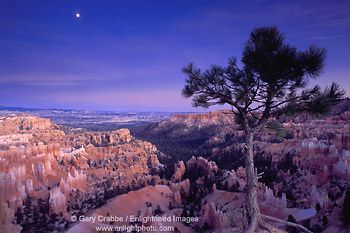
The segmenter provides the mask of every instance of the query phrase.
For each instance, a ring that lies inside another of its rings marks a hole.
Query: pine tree
[[[245,167],[247,175],[246,198],[246,209],[249,222],[248,232],[254,232],[258,226],[271,229],[262,219],[267,217],[260,213],[257,200],[258,175],[254,165],[253,142],[256,133],[266,128],[270,116],[279,116],[288,112],[301,112],[306,111],[314,114],[325,113],[330,110],[333,105],[339,102],[340,98],[344,95],[344,91],[340,90],[338,85],[334,83],[323,91],[318,85],[311,89],[305,89],[310,78],[317,78],[323,70],[327,50],[311,45],[307,51],[299,51],[294,47],[285,43],[284,36],[275,26],[254,28],[245,44],[241,60],[241,69],[235,58],[229,59],[227,68],[214,65],[209,69],[203,72],[191,63],[182,70],[187,75],[186,84],[181,94],[187,98],[192,97],[193,106],[207,108],[214,105],[221,105],[226,104],[232,107],[232,112],[235,116],[236,121],[245,132]]]

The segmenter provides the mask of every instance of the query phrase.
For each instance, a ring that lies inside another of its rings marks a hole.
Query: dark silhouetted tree
[[[160,215],[164,213],[164,212],[161,208],[159,204],[158,204],[156,208],[157,209],[155,209],[153,214],[156,215]]]
[[[318,202],[315,206],[315,208],[318,214],[319,211],[320,213],[321,207],[321,206]]]
[[[322,219],[323,224],[325,227],[328,223],[328,219],[327,216],[323,216]]]
[[[344,222],[346,225],[350,225],[350,190],[347,190],[346,193],[344,200],[343,207],[343,211],[342,209]]]
[[[254,29],[244,47],[240,65],[235,58],[229,59],[227,68],[214,65],[209,69],[203,72],[191,63],[182,70],[187,75],[186,84],[181,94],[187,98],[193,97],[193,106],[207,108],[214,105],[230,105],[236,120],[245,132],[245,165],[247,176],[246,197],[246,209],[249,222],[248,232],[254,232],[257,226],[270,229],[272,228],[262,220],[270,217],[260,214],[257,199],[258,175],[254,165],[253,142],[254,135],[265,128],[271,116],[276,116],[288,113],[310,112],[314,114],[325,113],[343,97],[344,91],[340,90],[338,85],[334,83],[323,91],[318,85],[311,89],[305,89],[310,78],[317,78],[322,71],[326,55],[326,49],[311,46],[305,51],[300,51],[284,42],[284,36],[276,27],[262,27]]]
[[[288,226],[286,230],[288,231],[286,232],[295,233],[297,232],[297,229],[294,227]],[[296,222],[295,218],[291,215],[288,215],[288,217],[287,221],[291,222],[292,223],[296,223]]]

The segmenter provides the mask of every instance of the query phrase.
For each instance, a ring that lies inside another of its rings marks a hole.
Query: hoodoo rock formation
[[[125,129],[107,132],[96,132],[67,135],[48,119],[44,119],[28,115],[0,116],[0,202],[1,206],[0,213],[0,232],[20,232],[21,226],[26,230],[32,229],[48,231],[65,227],[71,214],[81,214],[104,203],[108,198],[152,182],[161,182],[160,178],[149,173],[153,170],[160,171],[163,167],[156,155],[161,153],[152,144],[135,139],[130,134],[129,130]],[[40,225],[36,218],[44,219],[56,213],[58,226],[54,224]],[[33,213],[39,209],[43,210],[33,215]]]
[[[289,214],[302,223],[303,219],[308,219],[309,229],[318,232],[329,229],[341,229],[342,224],[341,215],[345,191],[349,189],[350,173],[350,112],[335,111],[337,115],[315,116],[304,114],[294,117],[286,116],[270,119],[266,129],[256,135],[253,149],[256,159],[255,164],[261,176],[259,186],[258,198],[261,203],[262,212],[287,220]],[[190,187],[196,190],[208,185],[215,192],[209,195],[223,195],[220,191],[243,192],[246,184],[246,176],[242,157],[244,150],[243,133],[235,122],[232,114],[228,111],[218,111],[202,114],[174,114],[172,119],[151,125],[137,135],[153,143],[170,154],[179,158],[185,162],[176,164],[174,168],[173,187],[178,186],[188,178],[190,182]],[[191,158],[201,156],[211,161],[215,161],[218,168],[210,171],[204,166],[200,165],[203,158]],[[214,177],[215,187],[203,176],[204,172],[209,177]],[[321,226],[319,222],[323,219],[326,223]],[[192,166],[193,172],[188,172],[188,167]],[[277,212],[282,210],[283,214],[278,216]],[[186,199],[180,192],[182,199]],[[241,218],[234,213],[237,219]],[[199,176],[194,180],[190,179]]]
[[[120,216],[125,217],[131,215],[173,217],[178,220],[170,222],[132,223],[146,226],[174,226],[172,232],[231,232],[242,232],[245,226],[244,213],[245,188],[247,180],[242,157],[244,146],[242,139],[243,133],[235,123],[231,111],[217,111],[203,114],[174,114],[172,119],[148,126],[143,133],[151,139],[155,137],[166,152],[173,153],[173,159],[162,153],[151,143],[137,139],[131,135],[129,129],[124,129],[101,132],[87,132],[67,135],[47,119],[26,115],[16,115],[0,116],[0,232],[50,232],[55,231],[68,232],[94,232],[96,224],[85,222],[75,223],[71,222],[71,216]],[[271,123],[267,130],[256,135],[253,149],[255,154],[257,170],[260,175],[258,186],[258,201],[262,213],[286,220],[292,216],[297,222],[316,232],[338,232],[343,226],[341,216],[346,191],[349,187],[350,175],[350,112],[345,112],[338,115],[318,118],[307,115],[302,115],[292,119],[286,116],[279,119],[270,119]],[[100,223],[98,224],[116,226],[121,224],[117,222]],[[285,229],[286,227],[270,222],[276,226]]]

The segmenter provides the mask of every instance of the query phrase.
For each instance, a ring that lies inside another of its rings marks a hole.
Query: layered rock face
[[[62,143],[65,143],[76,148],[79,148],[84,145],[90,145],[90,144],[96,147],[106,147],[123,143],[128,143],[131,141],[131,137],[130,132],[128,129],[119,129],[121,130],[106,132],[88,132],[79,134],[71,135],[67,135],[64,142]]]
[[[234,116],[232,112],[233,111],[226,110],[222,110],[224,111],[214,111],[206,113],[183,114],[179,114],[177,113],[173,114],[173,117],[169,120],[172,122],[177,122],[177,123],[181,122],[185,122],[190,123],[188,122],[194,123],[199,122],[203,124],[216,124],[233,123],[234,121]]]
[[[0,134],[2,135],[6,135],[19,132],[19,131],[26,130],[49,130],[58,127],[55,125],[50,123],[50,120],[33,116],[23,114],[21,115],[0,116]]]
[[[114,195],[151,182],[162,182],[157,176],[153,177],[150,172],[163,170],[163,165],[159,161],[157,155],[160,154],[154,145],[133,138],[127,129],[105,132],[95,132],[72,135],[65,135],[63,131],[59,130],[57,125],[50,123],[50,120],[28,115],[11,115],[9,116],[0,116],[0,222],[3,222],[0,232],[9,232],[8,229],[19,232],[21,227],[12,223],[16,222],[22,225],[26,231],[28,227],[45,230],[64,228],[71,214],[82,213],[101,204]],[[53,214],[57,216],[59,225],[50,225],[40,226],[30,213],[39,208],[48,210],[40,212],[39,217],[47,218]]]

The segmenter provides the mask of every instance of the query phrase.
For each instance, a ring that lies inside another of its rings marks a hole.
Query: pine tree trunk
[[[258,182],[257,173],[254,164],[253,141],[254,133],[247,131],[246,134],[246,139],[245,166],[247,178],[246,193],[246,201],[245,205],[247,213],[248,220],[249,222],[249,226],[246,232],[254,232],[258,225],[260,220],[260,212],[257,199],[257,192]]]

